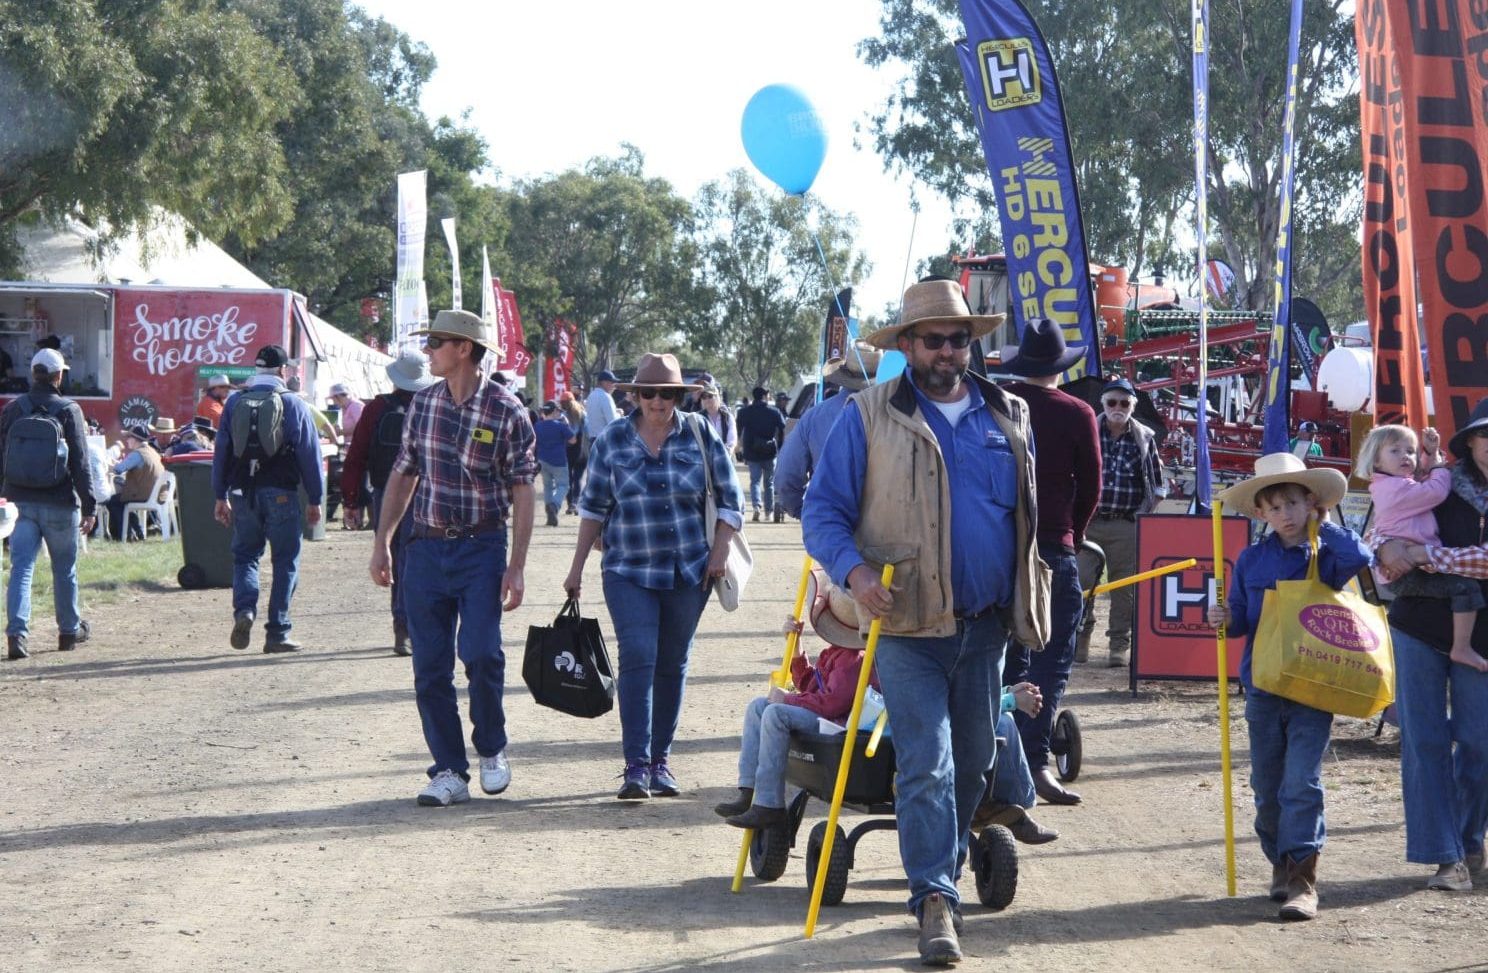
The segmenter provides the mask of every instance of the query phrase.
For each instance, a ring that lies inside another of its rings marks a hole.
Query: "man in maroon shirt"
[[[1038,523],[1037,536],[1040,557],[1052,567],[1050,640],[1044,648],[1010,643],[1003,683],[1010,686],[1026,680],[1038,684],[1045,704],[1033,718],[1020,711],[1015,716],[1038,796],[1050,804],[1077,804],[1080,795],[1063,788],[1049,764],[1049,744],[1052,724],[1073,667],[1077,633],[1083,606],[1076,553],[1099,500],[1101,467],[1098,426],[1090,405],[1057,389],[1060,375],[1084,354],[1083,349],[1067,349],[1060,325],[1049,319],[1034,319],[1026,323],[1020,345],[1003,349],[1002,371],[1024,378],[1005,387],[1028,403],[1033,434]]]

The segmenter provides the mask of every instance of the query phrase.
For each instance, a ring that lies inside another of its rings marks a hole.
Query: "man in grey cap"
[[[340,482],[347,523],[360,527],[366,502],[362,489],[363,482],[371,482],[370,522],[375,527],[379,520],[384,489],[401,445],[405,417],[414,394],[438,381],[428,372],[428,361],[422,352],[407,348],[385,368],[395,391],[377,396],[364,408],[344,460]],[[405,657],[413,654],[404,597],[403,572],[412,520],[411,511],[406,513],[390,537],[391,566],[390,605],[393,620],[394,654]]]
[[[80,617],[76,560],[79,534],[90,533],[95,522],[95,499],[88,467],[85,420],[79,406],[59,393],[66,365],[60,351],[44,347],[32,357],[32,389],[8,403],[0,413],[0,481],[6,498],[17,506],[18,520],[10,537],[11,567],[7,595],[7,659],[27,659],[33,571],[43,540],[50,555],[59,651],[69,651],[89,638],[89,624]]]
[[[595,377],[595,386],[585,401],[586,417],[586,433],[591,440],[597,439],[605,427],[619,415],[613,395],[617,382],[616,376],[610,370],[602,370]]]

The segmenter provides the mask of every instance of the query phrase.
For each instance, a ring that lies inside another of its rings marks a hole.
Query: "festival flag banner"
[[[572,386],[573,347],[576,329],[570,322],[557,318],[550,329],[547,343],[549,353],[544,363],[543,388],[543,401],[555,400],[565,391],[570,391]]]
[[[500,286],[500,279],[495,279],[494,285],[499,297],[498,319],[501,345],[505,352],[498,358],[497,368],[513,372],[520,377],[525,377],[533,358],[523,342],[524,335],[515,293]]]
[[[1404,166],[1414,260],[1400,260],[1402,276],[1414,268],[1425,336],[1436,427],[1445,441],[1467,422],[1474,406],[1488,394],[1488,200],[1485,196],[1485,173],[1488,169],[1488,133],[1484,87],[1488,82],[1488,19],[1479,0],[1438,0],[1432,4],[1367,1],[1360,4],[1358,17],[1378,16],[1377,6],[1383,6],[1391,52],[1397,61],[1401,100],[1390,105],[1401,126],[1390,135],[1403,134]]]
[[[494,337],[498,348],[504,349],[503,335],[499,326],[499,297],[496,292],[496,285],[491,274],[488,247],[483,246],[481,319]]]
[[[1411,204],[1407,190],[1410,174],[1395,146],[1403,146],[1405,137],[1397,120],[1402,96],[1395,60],[1408,54],[1394,45],[1386,12],[1389,0],[1362,0],[1356,7],[1356,40],[1359,51],[1361,126],[1364,198],[1362,264],[1365,307],[1370,323],[1374,358],[1373,412],[1376,424],[1405,424],[1418,429],[1426,424],[1424,377],[1421,370]]]
[[[1192,0],[1194,143],[1196,183],[1195,231],[1197,246],[1197,274],[1203,279],[1207,258],[1207,197],[1208,85],[1208,33],[1209,17],[1208,0]],[[1208,298],[1202,287],[1199,293],[1199,353],[1197,391],[1195,399],[1195,492],[1199,504],[1207,510],[1211,501],[1211,470],[1207,425],[1208,343]]]
[[[1298,81],[1302,0],[1292,0],[1289,30],[1287,80],[1280,181],[1280,206],[1276,251],[1274,302],[1274,320],[1269,344],[1264,413],[1263,453],[1287,451],[1290,431],[1290,357],[1292,218],[1295,166],[1294,141],[1296,101]]]
[[[452,261],[452,286],[451,307],[455,310],[462,310],[462,287],[459,263],[459,254],[456,236],[456,222],[454,218],[443,218],[441,224]]]
[[[394,346],[400,350],[415,344],[408,334],[428,320],[427,303],[423,286],[423,268],[427,215],[426,192],[426,170],[398,174],[398,224],[394,310]]]
[[[1096,312],[1069,138],[1054,65],[1046,43],[1028,9],[1018,0],[959,0],[966,36],[956,47],[987,164],[996,192],[1016,331],[1020,336],[1027,319],[1046,317],[1061,324],[1068,344],[1087,353],[1065,373],[1065,381],[1101,372]]]

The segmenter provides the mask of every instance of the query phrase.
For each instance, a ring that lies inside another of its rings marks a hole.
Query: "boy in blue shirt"
[[[1278,582],[1304,579],[1311,554],[1308,525],[1318,520],[1318,573],[1321,581],[1338,590],[1372,561],[1370,552],[1352,530],[1324,521],[1325,513],[1343,498],[1347,480],[1334,469],[1307,469],[1302,460],[1289,453],[1274,453],[1256,460],[1256,475],[1219,495],[1224,506],[1265,522],[1272,531],[1238,556],[1226,607],[1211,606],[1207,615],[1210,625],[1226,624],[1228,634],[1248,636],[1240,665],[1250,743],[1251,782],[1256,808],[1255,826],[1263,851],[1273,866],[1270,899],[1283,903],[1279,916],[1290,921],[1314,918],[1317,910],[1316,869],[1325,834],[1321,762],[1329,742],[1333,714],[1255,689],[1251,677],[1252,652],[1265,592]]]
[[[568,470],[567,445],[575,441],[575,432],[558,410],[557,401],[549,400],[543,404],[541,418],[534,424],[535,453],[541,469],[544,488],[544,502],[547,526],[557,526],[559,510],[568,493]]]

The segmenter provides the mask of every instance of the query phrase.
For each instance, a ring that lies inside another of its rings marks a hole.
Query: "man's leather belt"
[[[1110,513],[1100,512],[1095,515],[1102,520],[1121,520],[1134,522],[1135,518],[1135,513]]]
[[[494,520],[475,525],[453,525],[445,527],[436,527],[420,524],[414,524],[412,534],[415,539],[459,539],[506,530],[506,521]]]

